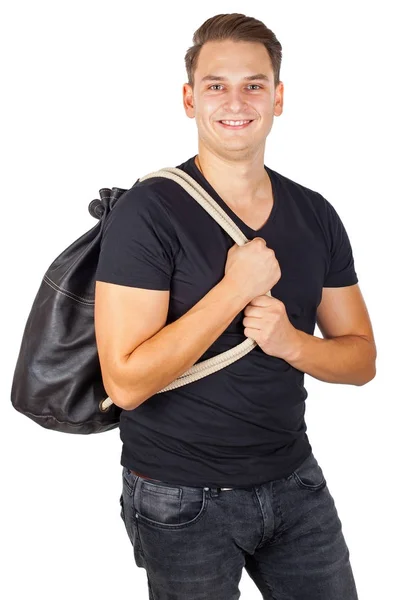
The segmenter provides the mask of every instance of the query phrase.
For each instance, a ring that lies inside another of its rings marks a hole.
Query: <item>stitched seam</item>
[[[260,548],[262,544],[264,539],[265,531],[264,516],[263,514],[261,502],[256,488],[254,487],[255,496],[256,496],[258,503],[258,507],[260,511],[262,523],[262,532],[261,539],[259,543],[256,547],[256,549]]]
[[[150,522],[152,527],[164,530],[171,530],[169,531],[178,530],[182,530],[192,526],[199,521],[205,517],[207,511],[208,505],[208,498],[204,494],[203,490],[203,502],[201,510],[195,518],[185,524],[180,523],[176,524],[163,524],[153,520],[143,515],[138,512],[138,516],[137,521],[142,520],[145,522]],[[140,491],[141,493],[142,489],[141,487]]]
[[[44,275],[44,279],[56,286],[58,290],[62,291],[84,302],[92,302],[92,300],[88,298],[82,297],[69,291],[64,288],[62,288],[47,275]]]
[[[103,424],[104,426],[104,421],[92,420],[87,420],[83,422],[75,423],[71,423],[67,421],[61,421],[55,417],[51,415],[47,416],[35,414],[24,410],[25,411],[20,411],[18,412],[23,412],[24,415],[30,416],[35,418],[48,420],[50,419],[56,421],[56,422],[61,424],[65,424],[71,427],[79,427],[82,425],[91,424],[89,423]],[[117,424],[118,422],[116,419],[115,423]]]
[[[136,529],[137,538],[138,546],[139,553],[141,554],[143,562],[144,562],[146,570],[147,572],[147,566],[144,555],[141,537],[139,523],[138,519],[136,515],[137,511],[135,505],[135,495],[139,485],[139,477],[137,477],[134,486],[133,490],[132,503],[134,515],[133,516],[134,522],[134,526]],[[142,490],[142,486],[140,485],[138,497],[139,505],[140,508]]]
[[[284,522],[282,513],[280,503],[277,497],[275,489],[275,482],[272,482],[271,491],[273,507],[273,512],[276,506],[276,512],[279,518],[282,529],[280,533],[276,533],[274,530],[274,534],[270,541],[269,540],[268,547],[273,545],[280,540],[284,532],[289,528],[284,526]]]
[[[135,483],[134,483],[132,487],[128,480],[126,474],[125,476],[124,471],[122,474],[123,482],[126,486],[129,491],[129,495],[132,496],[133,496],[133,491]],[[130,471],[129,472],[130,474]]]
[[[58,292],[82,304],[84,304],[90,306],[94,306],[95,302],[93,299],[93,301],[76,295],[71,292],[64,290],[54,282],[47,276],[46,275],[43,277],[43,281]]]
[[[179,519],[180,521],[181,514],[182,498],[183,493],[182,488],[180,488],[179,501]]]
[[[306,489],[312,491],[317,491],[326,484],[326,481],[324,477],[321,482],[317,484],[312,485],[310,484],[305,484],[302,480],[297,474],[295,471],[293,474],[296,482],[301,489]]]
[[[272,482],[271,490],[272,494],[272,500],[276,507],[276,510],[279,516],[280,522],[283,527],[283,517],[281,509],[280,503],[277,497],[275,487],[275,482]],[[271,541],[273,543],[275,540],[280,538],[280,536],[278,535],[274,535]]]
[[[136,516],[135,497],[136,491],[138,488],[139,482],[139,478],[137,475],[133,485],[132,501],[133,515],[133,520],[132,527],[135,528],[136,533],[136,537],[138,549],[138,553],[140,554],[145,565],[147,571],[147,566],[143,550],[141,536],[139,528],[139,524],[138,520]],[[142,489],[140,486],[139,493],[141,494]],[[140,495],[139,500],[140,502]]]

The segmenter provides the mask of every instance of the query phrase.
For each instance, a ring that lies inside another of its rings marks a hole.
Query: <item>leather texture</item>
[[[94,317],[95,279],[104,225],[108,214],[122,194],[128,190],[114,187],[99,189],[100,199],[91,200],[88,208],[91,215],[100,221],[95,226],[75,241],[56,258],[45,273],[29,314],[24,331],[12,383],[11,402],[15,409],[45,428],[67,433],[87,434],[104,432],[118,427],[121,408],[113,404],[105,411],[100,410],[100,403],[108,397],[103,384],[95,336]]]

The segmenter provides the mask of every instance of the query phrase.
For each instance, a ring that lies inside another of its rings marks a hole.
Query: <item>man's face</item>
[[[250,158],[260,151],[264,153],[266,139],[271,129],[274,117],[281,114],[283,106],[283,86],[281,82],[275,89],[271,62],[267,51],[263,44],[250,42],[237,42],[227,40],[215,42],[207,42],[201,49],[196,70],[194,74],[194,88],[185,83],[183,89],[185,111],[188,117],[196,119],[200,142],[211,150],[230,159]],[[222,120],[252,120],[250,124],[241,128],[226,127],[218,121]],[[244,78],[261,74],[267,75],[268,81],[261,78],[248,80]],[[216,76],[221,79],[203,79],[209,75]]]

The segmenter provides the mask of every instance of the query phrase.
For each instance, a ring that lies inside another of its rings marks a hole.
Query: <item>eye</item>
[[[257,84],[249,84],[248,88],[249,87],[255,87],[261,89],[261,86]],[[210,86],[209,89],[215,88],[219,86],[220,88],[222,84],[214,84]]]

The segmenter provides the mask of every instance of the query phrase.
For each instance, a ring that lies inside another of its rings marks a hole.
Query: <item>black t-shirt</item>
[[[229,487],[247,487],[287,476],[301,464],[311,451],[304,418],[307,392],[304,386],[304,374],[282,359],[265,354],[258,345],[245,356],[217,372],[179,388],[154,395],[133,410],[122,410],[120,421],[120,435],[122,443],[121,465],[152,478],[179,485]],[[179,184],[166,178],[157,177],[139,182],[121,196],[107,218],[101,248],[96,279],[122,285],[158,290],[171,290],[167,324],[183,316],[223,278],[228,250],[235,242]],[[269,218],[259,230],[252,230],[235,214],[210,185],[196,166],[194,156],[177,166],[198,181],[240,228],[247,238],[262,237],[274,251],[281,268],[281,278],[271,291],[272,296],[284,302],[290,322],[298,329],[313,335],[323,287],[341,287],[358,283],[351,245],[343,224],[334,207],[320,194],[293,181],[264,165],[272,184],[274,202]],[[221,353],[245,341],[242,310],[224,332],[200,358],[199,362]]]

